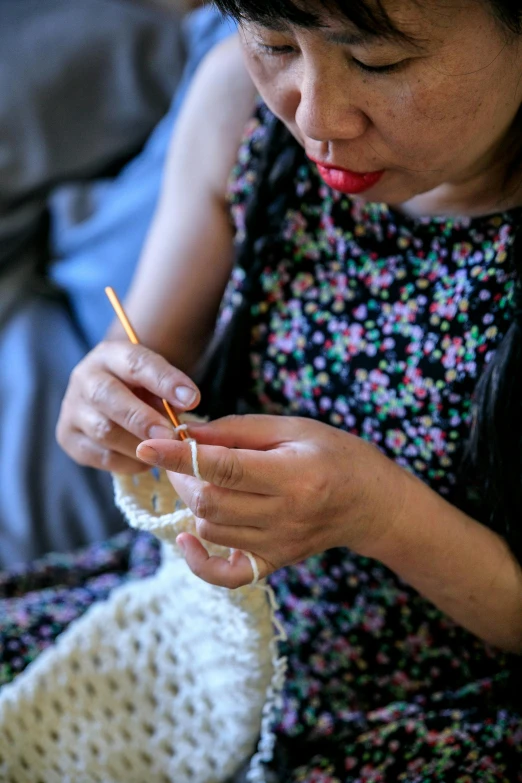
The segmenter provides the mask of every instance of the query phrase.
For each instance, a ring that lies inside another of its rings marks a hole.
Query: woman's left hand
[[[201,538],[214,544],[250,552],[256,557],[261,577],[333,547],[346,546],[361,554],[370,553],[374,543],[393,528],[405,498],[405,473],[375,447],[355,436],[321,423],[304,418],[256,415],[228,417],[208,424],[189,424],[189,434],[197,441],[199,468],[204,481],[194,478],[191,451],[189,443],[170,440],[147,441],[139,446],[136,455],[145,462],[166,468],[175,490],[197,518],[197,531]],[[184,532],[177,540],[192,571],[206,582],[234,589],[253,581],[250,560],[240,551],[234,552],[229,559],[210,557],[196,537]]]

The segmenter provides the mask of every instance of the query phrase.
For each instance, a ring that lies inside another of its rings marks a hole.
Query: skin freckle
[[[522,47],[508,36],[482,2],[460,3],[442,7],[440,0],[429,0],[421,4],[403,0],[387,4],[394,22],[422,41],[422,52],[387,44],[344,47],[329,40],[322,30],[293,27],[273,38],[257,29],[255,34],[268,45],[291,46],[291,56],[266,58],[245,45],[245,61],[259,92],[271,110],[282,120],[312,158],[328,160],[339,167],[358,172],[386,171],[371,197],[395,205],[417,215],[494,209],[503,191],[510,161],[504,160],[521,103],[504,97],[521,94]],[[404,68],[386,73],[366,73],[353,62],[382,61],[405,62]]]

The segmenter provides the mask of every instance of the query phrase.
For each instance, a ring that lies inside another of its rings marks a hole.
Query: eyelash
[[[352,58],[353,64],[360,70],[366,73],[377,75],[391,73],[402,67],[406,60],[403,60],[393,64],[380,66],[369,66],[354,58]],[[263,53],[273,56],[282,56],[290,54],[294,51],[292,47],[288,46],[277,47],[259,43],[258,45],[261,49]]]
[[[405,60],[400,61],[389,65],[377,66],[369,66],[361,62],[354,58],[352,58],[352,61],[355,66],[366,73],[375,74],[375,75],[391,73],[398,70],[402,67],[405,62]]]
[[[258,43],[257,45],[263,53],[276,56],[279,55],[279,56],[293,53],[293,48],[289,46],[283,46],[279,47]]]

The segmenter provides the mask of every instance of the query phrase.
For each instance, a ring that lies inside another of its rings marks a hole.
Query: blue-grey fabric
[[[41,247],[38,262],[46,253],[40,238],[47,221],[46,207],[48,195],[57,184],[80,179],[89,180],[113,173],[138,152],[155,125],[166,112],[182,71],[185,56],[180,16],[137,0],[0,0],[0,274],[8,266],[20,266],[20,250],[37,237]]]
[[[165,153],[179,107],[196,66],[208,49],[232,29],[213,10],[203,9],[186,20],[181,32],[188,57],[182,82],[168,113],[140,154],[122,169],[113,155],[112,166],[121,169],[113,179],[107,177],[108,158],[95,154],[86,166],[80,159],[80,150],[89,151],[89,137],[82,138],[76,159],[73,140],[66,139],[72,165],[55,176],[48,156],[44,176],[21,184],[8,186],[9,178],[2,180],[4,171],[27,168],[41,153],[28,142],[22,159],[14,167],[11,146],[17,141],[0,136],[0,245],[5,252],[0,258],[0,568],[31,559],[47,551],[66,551],[106,537],[121,528],[123,521],[113,505],[111,482],[106,474],[78,466],[64,454],[55,442],[54,429],[70,372],[88,349],[101,337],[112,316],[103,296],[103,286],[111,283],[123,295],[131,279],[158,195]],[[5,35],[5,7],[14,15],[14,4],[32,15],[38,6],[56,8],[59,0],[0,0],[0,44]],[[131,6],[136,14],[152,13],[134,0],[80,0],[86,9],[106,2],[112,8]],[[139,140],[126,133],[127,125],[139,122],[136,116],[122,114],[120,130],[129,143],[122,146],[124,158]],[[120,68],[123,75],[127,53],[123,44],[119,55],[102,61],[107,69]],[[139,74],[127,81],[122,75],[122,90],[139,86]],[[145,34],[147,59],[158,54]],[[74,114],[74,98],[64,91],[63,100]],[[56,44],[70,33],[72,21],[57,37]],[[112,128],[113,141],[118,135],[117,122]],[[38,68],[35,56],[27,67]],[[59,24],[58,12],[52,24]],[[67,0],[63,4],[79,5]]]
[[[104,285],[112,285],[119,294],[124,295],[129,285],[152,216],[159,192],[166,153],[177,115],[196,68],[209,50],[235,30],[233,24],[222,17],[213,7],[200,9],[187,16],[183,23],[184,39],[188,57],[181,82],[167,114],[154,131],[141,155],[134,160],[113,180],[101,181],[92,186],[76,183],[56,191],[51,203],[52,231],[51,247],[54,262],[51,272],[52,278],[70,297],[75,316],[90,344],[94,345],[102,339],[113,316],[112,312],[103,294]]]

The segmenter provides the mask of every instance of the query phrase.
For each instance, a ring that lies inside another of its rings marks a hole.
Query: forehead
[[[477,13],[484,15],[487,4],[481,0],[267,0],[260,4],[255,0],[240,2],[240,19],[259,23],[274,30],[284,30],[294,26],[330,31],[350,31],[367,39],[371,38],[394,39],[420,46],[434,39],[440,41],[457,27],[470,23],[470,14],[476,23]]]

